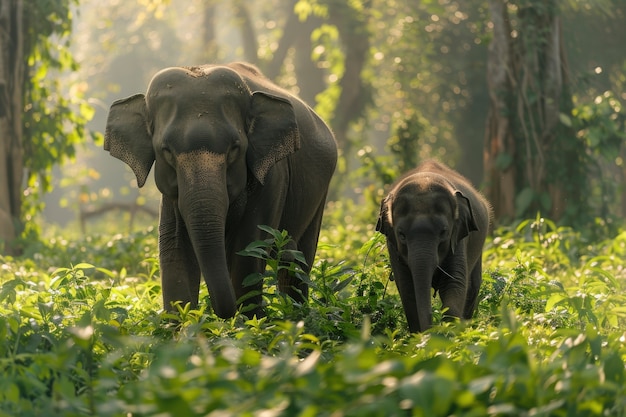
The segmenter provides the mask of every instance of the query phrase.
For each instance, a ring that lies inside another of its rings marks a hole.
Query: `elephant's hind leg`
[[[325,195],[307,226],[299,237],[292,235],[294,245],[293,248],[298,250],[303,254],[306,264],[300,266],[307,275],[310,272],[315,258],[323,214],[325,206]],[[298,302],[305,302],[308,298],[308,283],[286,270],[282,270],[278,282],[280,291],[285,293]],[[286,228],[291,234],[293,229]],[[300,219],[292,219],[291,222],[293,222]]]
[[[308,285],[302,285],[302,280],[294,274],[292,270],[289,266],[295,263],[296,259],[293,252],[289,252],[282,255],[280,261],[282,268],[279,270],[277,278],[279,291],[285,293],[298,302],[304,302],[308,296]],[[289,251],[294,251],[297,250],[297,244],[291,240],[285,249]],[[302,270],[306,271],[306,265],[300,265]]]

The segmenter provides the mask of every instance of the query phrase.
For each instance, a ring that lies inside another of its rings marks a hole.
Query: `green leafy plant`
[[[251,242],[246,248],[238,253],[238,255],[247,256],[263,260],[266,265],[266,271],[263,273],[258,273],[252,274],[244,279],[243,286],[250,286],[262,282],[269,283],[271,288],[265,294],[268,309],[274,309],[278,311],[283,311],[289,309],[290,303],[285,296],[278,294],[273,290],[278,286],[279,275],[284,274],[295,276],[298,279],[309,283],[309,279],[302,269],[306,264],[306,260],[301,252],[291,248],[293,242],[291,238],[285,230],[279,231],[263,225],[259,225],[258,228],[269,234],[268,238],[264,240]],[[254,291],[250,291],[248,296],[258,295]]]

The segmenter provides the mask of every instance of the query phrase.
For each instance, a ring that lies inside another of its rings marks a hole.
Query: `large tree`
[[[13,242],[17,235],[21,204],[23,161],[22,130],[21,115],[23,110],[25,63],[23,20],[23,2],[14,0],[1,0],[0,5],[0,36],[0,167],[1,171],[0,176],[0,245]]]
[[[489,0],[489,8],[493,25],[493,36],[489,51],[487,80],[489,84],[490,102],[486,131],[485,164],[487,183],[487,196],[492,203],[497,218],[510,220],[520,217],[531,217],[539,211],[555,220],[579,221],[589,213],[586,199],[588,163],[583,142],[577,139],[575,132],[567,121],[573,107],[569,81],[568,65],[562,39],[560,11],[557,0]]]
[[[71,30],[71,0],[62,0],[53,2],[41,0],[0,0],[0,78],[0,250],[6,253],[19,253],[19,247],[15,242],[24,231],[33,231],[32,215],[37,209],[37,199],[30,198],[50,188],[49,170],[54,164],[74,155],[74,145],[83,139],[85,122],[90,113],[89,107],[71,97],[61,92],[58,70],[75,69],[76,65],[68,51],[66,41]]]

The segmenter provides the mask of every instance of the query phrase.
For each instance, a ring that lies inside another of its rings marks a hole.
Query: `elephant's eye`
[[[440,238],[446,238],[448,233],[448,229],[447,228],[443,228],[440,232]]]
[[[400,242],[401,243],[405,244],[406,242],[406,236],[403,232],[399,232],[398,234],[398,238]]]

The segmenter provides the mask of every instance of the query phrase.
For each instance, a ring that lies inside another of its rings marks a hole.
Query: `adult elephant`
[[[482,279],[482,249],[490,223],[491,209],[486,199],[462,176],[448,167],[435,161],[427,161],[398,180],[383,201],[376,229],[385,235],[393,274],[401,299],[409,327],[411,332],[425,331],[432,326],[431,297],[431,287],[439,293],[448,316],[470,319],[474,312]]]
[[[142,187],[154,162],[156,184],[162,195],[159,231],[159,251],[164,307],[172,311],[175,301],[197,306],[201,274],[207,284],[213,309],[218,316],[225,318],[233,316],[238,308],[238,300],[252,290],[254,295],[244,301],[250,310],[248,314],[261,314],[261,283],[245,288],[242,281],[250,274],[264,271],[265,263],[255,258],[236,255],[250,242],[264,237],[257,225],[265,225],[290,232],[295,248],[302,252],[307,263],[304,270],[309,271],[314,259],[328,187],[337,161],[336,143],[330,129],[310,107],[263,76],[257,68],[245,63],[166,68],[152,78],[146,94],[138,94],[111,104],[106,127],[104,149],[130,166],[136,175],[138,186]],[[298,300],[307,299],[308,285],[295,277],[282,277],[278,288]]]

